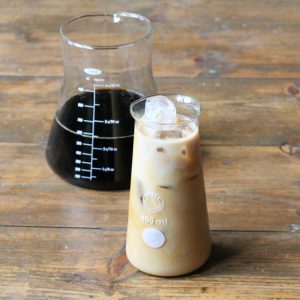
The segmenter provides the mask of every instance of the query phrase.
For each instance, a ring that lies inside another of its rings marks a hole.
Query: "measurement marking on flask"
[[[111,124],[119,124],[119,120],[110,119],[109,121],[108,119],[102,120],[89,120],[81,118],[77,118],[77,122],[81,123],[85,122],[86,123],[94,123]],[[83,132],[79,130],[79,131],[76,132],[78,133]]]
[[[119,124],[119,120],[116,120],[112,119],[110,120],[104,120],[104,123],[107,124]]]
[[[77,159],[75,160],[75,164],[85,164],[89,165],[92,163],[90,162],[84,161]]]
[[[97,150],[107,152],[114,152],[118,151],[118,148],[114,147],[109,147],[95,148],[94,146],[94,150]]]
[[[90,179],[91,181],[90,176],[84,176],[79,174],[75,174],[75,178],[76,178]],[[92,178],[96,178],[96,176],[92,176]]]
[[[92,145],[88,143],[84,143],[80,141],[76,141],[76,145],[82,146],[81,145],[87,146],[91,146]]]
[[[82,107],[93,108],[93,106],[91,105],[87,105],[83,103],[78,103],[78,107]]]
[[[117,152],[118,148],[113,146],[101,147],[95,147],[96,138],[95,135],[95,128],[96,124],[111,125],[116,125],[120,123],[120,121],[115,119],[104,119],[100,120],[96,119],[96,107],[101,105],[96,102],[96,95],[97,87],[101,87],[101,85],[93,85],[93,91],[88,91],[93,93],[92,103],[86,104],[81,102],[77,103],[77,107],[84,109],[89,109],[93,110],[89,112],[90,117],[87,119],[78,116],[77,120],[78,124],[88,123],[92,125],[89,127],[90,132],[84,131],[79,129],[75,132],[84,140],[77,140],[76,145],[79,149],[75,153],[76,155],[81,157],[76,157],[75,162],[75,172],[74,177],[80,179],[87,179],[92,180],[97,177],[94,175],[94,171],[102,172],[106,173],[115,171],[115,169],[109,166],[95,166],[94,163],[98,159],[94,157],[95,151],[108,152]],[[81,175],[82,172],[89,173],[89,176],[85,175]],[[90,140],[84,143],[85,139],[89,139]],[[83,157],[86,156],[86,159]]]
[[[81,178],[86,179],[90,179],[90,176],[86,176],[79,174],[74,174],[74,178],[79,179]],[[96,176],[93,176],[93,178],[96,178]],[[90,170],[87,171],[90,172]]]
[[[94,108],[94,106],[93,105],[89,105],[82,103],[78,103],[77,106],[83,108],[81,107]],[[95,106],[100,106],[100,104],[95,104]]]
[[[93,119],[92,126],[92,134],[91,151],[91,159],[90,176],[90,180],[92,180],[93,176],[93,165],[94,159],[93,161],[94,147],[94,142],[95,124],[95,114],[96,106],[95,108],[96,100],[96,89],[94,85],[93,102],[93,112],[92,121]]]
[[[76,133],[80,135],[89,135],[89,136],[93,134],[90,132],[84,132],[81,130],[77,130]]]
[[[80,151],[76,151],[75,154],[77,155],[81,155],[90,156],[93,154],[89,153],[88,153]],[[95,158],[93,158],[93,160],[98,160]]]
[[[105,172],[114,172],[114,168],[107,167],[103,167],[99,168],[94,167],[91,169],[95,170],[99,170]]]

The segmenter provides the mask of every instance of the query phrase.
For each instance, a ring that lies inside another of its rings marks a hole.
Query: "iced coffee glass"
[[[138,269],[146,273],[158,276],[173,276],[182,275],[193,271],[205,263],[209,255],[211,247],[205,191],[200,152],[200,144],[198,128],[198,119],[201,110],[199,102],[192,97],[181,95],[163,95],[166,97],[158,96],[144,97],[131,104],[131,113],[135,120],[133,159],[130,193],[126,252],[130,263]],[[150,118],[144,113],[150,100],[158,97],[162,99],[149,109]],[[175,115],[170,118],[169,111],[174,114],[175,108]],[[163,103],[166,99],[168,103]]]

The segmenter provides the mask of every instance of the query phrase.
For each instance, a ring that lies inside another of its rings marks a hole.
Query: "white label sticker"
[[[165,236],[162,232],[155,228],[147,228],[145,229],[144,230],[142,235],[143,239],[143,240],[149,247],[154,248],[159,248],[163,246],[166,240]]]
[[[89,75],[93,75],[95,76],[100,74],[103,72],[99,69],[93,68],[86,68],[85,67],[84,72]]]

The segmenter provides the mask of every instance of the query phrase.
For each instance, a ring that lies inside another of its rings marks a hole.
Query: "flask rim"
[[[130,112],[133,118],[138,122],[143,121],[148,125],[152,127],[156,127],[158,126],[162,128],[177,127],[184,126],[196,121],[197,121],[202,112],[202,105],[198,100],[191,96],[182,94],[170,93],[159,93],[161,94],[156,94],[145,96],[131,103],[130,108]],[[189,109],[188,115],[185,116],[189,117],[186,120],[176,121],[176,123],[164,123],[152,121],[153,120],[144,119],[144,112],[145,106],[147,99],[157,96],[165,96],[170,100],[176,105],[182,105]],[[135,108],[139,106],[141,107],[138,110]]]
[[[153,30],[153,26],[151,21],[146,17],[139,14],[128,12],[119,12],[115,13],[91,13],[82,15],[75,17],[69,19],[61,25],[59,30],[61,37],[63,41],[72,46],[79,48],[91,50],[106,49],[116,49],[130,47],[141,43],[147,40],[152,36]],[[93,17],[111,17],[115,20],[119,20],[120,17],[124,17],[133,19],[137,19],[145,23],[148,27],[147,33],[139,38],[126,43],[115,44],[111,45],[93,45],[82,43],[77,42],[73,39],[68,38],[67,34],[65,32],[67,26],[76,21],[81,20],[85,18],[90,18]]]

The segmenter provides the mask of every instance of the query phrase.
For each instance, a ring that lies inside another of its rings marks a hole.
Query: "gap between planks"
[[[105,226],[97,227],[67,226],[52,226],[30,225],[18,225],[0,224],[0,228],[7,228],[28,229],[58,229],[66,230],[64,229],[75,230],[96,230],[107,231],[122,232],[126,232],[127,228],[128,227],[123,227],[117,226],[119,227]],[[300,232],[287,231],[271,230],[240,230],[236,229],[232,230],[227,230],[218,229],[216,230],[210,230],[210,232],[215,233],[221,232],[227,233],[225,232],[232,233],[234,232],[239,233],[270,233],[274,234],[278,233],[279,234],[283,233],[288,234],[300,234]]]

